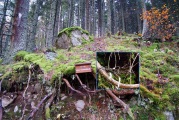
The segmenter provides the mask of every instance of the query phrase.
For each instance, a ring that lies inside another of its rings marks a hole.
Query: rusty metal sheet
[[[80,63],[82,64],[77,64],[75,65],[75,69],[76,73],[83,73],[92,72],[91,63]]]

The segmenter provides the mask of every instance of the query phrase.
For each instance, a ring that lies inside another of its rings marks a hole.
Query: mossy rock
[[[90,43],[88,42],[93,41],[94,38],[91,36],[90,36],[89,32],[79,27],[75,27],[77,26],[73,27],[66,28],[59,32],[58,37],[58,39],[56,41],[56,46],[57,48],[68,49],[71,47],[75,46],[79,46],[80,45]]]

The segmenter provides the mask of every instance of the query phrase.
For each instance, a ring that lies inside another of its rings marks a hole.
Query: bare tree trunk
[[[98,36],[100,37],[102,34],[102,7],[101,6],[102,0],[98,0],[97,3],[98,1]]]
[[[89,20],[89,0],[86,0],[86,5],[85,3],[86,7],[86,11],[85,11],[86,13],[86,17],[84,18],[86,18],[85,22],[86,26],[85,24],[85,29],[89,31],[89,23],[90,25]]]
[[[81,6],[81,11],[80,9],[81,13],[81,26],[84,30],[85,28],[85,11],[84,13],[85,9],[85,0],[81,0],[80,2]]]
[[[121,3],[121,8],[122,20],[122,27],[124,33],[125,31],[125,25],[124,12],[123,8],[124,6],[124,2]]]
[[[107,0],[107,7],[108,5],[107,11],[107,15],[108,17],[107,20],[108,18],[107,23],[107,32],[111,33],[111,10],[110,5],[111,7],[110,2],[110,0]]]
[[[1,19],[3,20],[1,20],[0,31],[0,57],[2,55],[3,49],[3,44],[2,46],[3,42],[2,43],[3,39],[4,34],[3,36],[3,30],[6,20],[6,16],[7,8],[9,0],[6,1],[6,0],[4,2],[3,15]]]
[[[53,32],[54,28],[55,14],[56,10],[55,12],[56,8],[55,10],[56,6],[56,1],[58,0],[52,0],[51,3],[52,1],[51,5],[50,16],[50,18],[47,30],[46,46],[47,48],[51,48],[52,46],[52,44],[54,40],[54,35],[53,37],[54,33],[53,35],[54,30]]]
[[[138,1],[136,1],[137,9],[137,14],[136,12],[137,16],[138,29],[138,33],[142,33],[141,21],[140,16],[140,9],[139,5],[140,7],[140,2]]]
[[[10,51],[8,51],[7,56],[6,54],[4,63],[6,63],[10,62],[18,51],[22,50],[26,50],[27,38],[28,18],[29,4],[29,0],[18,0],[16,1],[15,14],[14,12],[15,17],[13,23],[13,31],[12,29],[13,34],[11,40]]]
[[[110,6],[111,4],[111,33],[114,34],[114,25],[115,27],[114,21],[115,23],[114,18],[114,0],[110,0],[111,2]]]
[[[147,33],[148,29],[147,20],[145,18],[143,21],[143,26],[142,35],[145,39],[147,37]],[[143,15],[146,11],[146,7],[145,0],[142,0],[143,11],[142,9]]]
[[[55,43],[55,39],[56,40],[58,36],[59,28],[60,24],[59,26],[60,22],[59,23],[60,19],[59,21],[60,17],[60,12],[61,8],[60,10],[61,4],[61,0],[57,0],[55,12],[55,19],[54,24],[54,28],[53,32],[54,30],[53,35],[54,39],[53,37],[53,43],[52,43],[54,47]]]
[[[30,29],[32,30],[30,30],[31,32],[30,37],[30,41],[27,42],[27,50],[30,51],[34,51],[36,47],[36,40],[35,39],[37,28],[38,19],[40,10],[40,6],[42,5],[43,1],[44,0],[37,0],[36,3],[36,5],[33,18],[32,25]]]

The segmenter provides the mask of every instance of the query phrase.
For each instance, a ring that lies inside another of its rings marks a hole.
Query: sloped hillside
[[[58,117],[62,119],[101,119],[106,118],[111,119],[125,119],[130,117],[118,106],[116,107],[115,103],[111,101],[112,99],[103,91],[97,93],[92,95],[86,95],[86,98],[76,95],[76,93],[70,92],[64,84],[63,78],[68,79],[71,85],[73,81],[72,77],[75,73],[75,67],[74,65],[78,63],[91,62],[94,72],[96,72],[96,51],[123,52],[139,52],[141,65],[140,68],[140,93],[136,92],[131,99],[124,98],[125,103],[129,105],[136,120],[145,120],[149,119],[151,120],[158,119],[165,120],[166,118],[165,113],[172,113],[175,118],[179,117],[179,51],[176,41],[160,43],[148,43],[141,40],[136,41],[136,35],[128,35],[124,36],[114,36],[102,38],[96,38],[92,41],[87,42],[79,46],[73,47],[69,49],[52,49],[41,52],[40,50],[35,53],[29,53],[25,51],[21,51],[14,57],[14,63],[7,65],[0,65],[0,78],[2,82],[2,87],[3,95],[13,94],[14,97],[13,102],[4,108],[4,119],[19,118],[23,116],[25,118],[31,117],[43,119],[43,118],[50,119],[55,119]],[[74,102],[82,98],[85,102],[85,108],[80,112],[75,109]],[[45,108],[45,113],[43,112]],[[54,93],[54,89],[56,89]]]

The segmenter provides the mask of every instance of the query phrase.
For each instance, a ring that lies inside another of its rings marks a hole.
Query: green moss
[[[140,91],[142,94],[144,96],[148,98],[150,98],[157,102],[161,101],[160,100],[160,96],[150,91],[144,86],[140,84]]]
[[[60,61],[65,61],[69,59],[65,56],[65,55],[61,53],[62,54],[58,54],[56,58],[57,59]]]
[[[179,74],[174,74],[176,75],[171,75],[170,78],[171,79],[175,81],[177,83],[179,83]]]
[[[32,54],[25,55],[24,58],[25,61],[33,62],[42,58],[43,56],[39,54],[31,53]]]
[[[50,108],[48,107],[47,109],[46,107],[45,114],[46,119],[50,119],[51,118],[50,115]]]
[[[24,55],[25,56],[29,54],[27,51],[20,51],[15,55],[14,59],[15,61],[19,61],[24,59]]]
[[[70,36],[72,31],[76,30],[80,30],[82,33],[89,35],[89,32],[85,30],[80,27],[76,26],[72,27],[66,28],[60,31],[58,35],[59,38],[63,33],[67,35],[69,38]]]
[[[0,57],[0,63],[1,65],[3,61]]]
[[[14,72],[15,71],[22,71],[24,69],[28,68],[30,64],[29,62],[20,61],[20,62],[13,64],[12,68]]]

